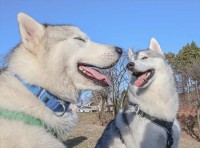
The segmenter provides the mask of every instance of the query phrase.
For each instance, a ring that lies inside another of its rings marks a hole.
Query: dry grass
[[[70,135],[67,140],[67,146],[70,148],[94,148],[96,143],[98,139],[101,135],[105,127],[106,126],[101,126],[99,121],[98,120],[98,116],[94,113],[79,113],[79,122],[75,130]]]
[[[94,148],[97,141],[105,128],[105,126],[101,126],[101,125],[96,114],[94,113],[79,113],[79,122],[77,127],[76,128],[67,139],[66,144],[68,147],[69,148]],[[200,148],[200,142],[198,142],[193,139],[189,136],[184,133],[181,133],[180,148]]]

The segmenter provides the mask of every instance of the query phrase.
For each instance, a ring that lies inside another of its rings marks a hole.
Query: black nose
[[[134,69],[135,64],[132,62],[131,62],[127,64],[126,67],[127,69],[131,71],[132,70]]]
[[[121,55],[123,52],[122,48],[118,47],[115,47],[115,51],[119,54]]]

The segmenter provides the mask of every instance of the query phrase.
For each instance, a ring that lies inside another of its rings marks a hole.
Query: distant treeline
[[[178,54],[175,54],[170,52],[166,54],[165,55],[169,62],[173,68],[175,73],[175,79],[177,83],[177,88],[181,98],[182,99],[181,102],[182,103],[189,105],[199,106],[200,102],[200,96],[199,98],[200,92],[199,94],[200,78],[200,47],[198,47],[196,43],[194,41],[191,43],[186,45],[180,50]]]

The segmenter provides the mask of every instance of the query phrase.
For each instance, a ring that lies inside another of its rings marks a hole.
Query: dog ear
[[[19,28],[22,40],[22,42],[25,46],[28,49],[35,54],[37,54],[37,50],[40,42],[44,34],[44,26],[35,21],[34,19],[27,15],[23,13],[19,13],[17,17],[18,17]]]
[[[128,54],[129,60],[133,59],[133,54],[134,54],[132,50],[132,49],[129,48],[128,50]]]
[[[155,38],[151,38],[149,49],[153,51],[155,51],[162,55],[164,58],[164,54],[162,50],[163,49],[161,49],[159,44]]]

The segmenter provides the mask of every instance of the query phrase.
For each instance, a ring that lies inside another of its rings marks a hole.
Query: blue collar
[[[29,84],[23,81],[19,76],[15,75],[16,78],[30,91],[42,102],[49,108],[57,115],[59,116],[63,116],[65,112],[66,112],[70,105],[70,102],[66,102],[62,100],[56,96],[49,92],[43,88],[39,86]],[[59,112],[59,114],[58,114],[54,112]]]

